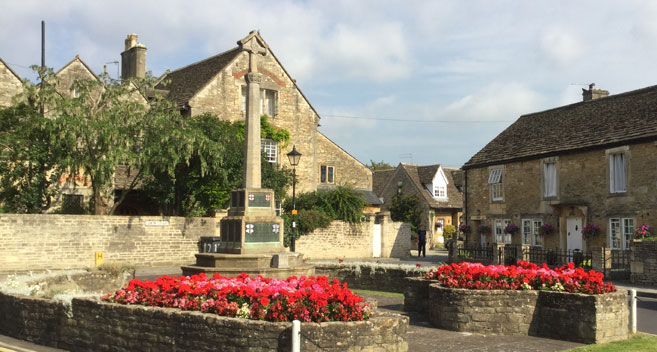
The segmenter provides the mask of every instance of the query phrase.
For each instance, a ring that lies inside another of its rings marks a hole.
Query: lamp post
[[[291,243],[290,248],[291,252],[295,252],[296,223],[296,215],[297,213],[295,201],[296,183],[296,166],[298,165],[300,158],[302,154],[297,151],[293,144],[293,150],[287,154],[290,163],[293,167],[293,195],[292,202],[293,208],[292,212],[293,218],[293,232],[291,238]]]

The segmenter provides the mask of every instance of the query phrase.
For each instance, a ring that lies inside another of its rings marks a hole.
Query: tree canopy
[[[92,191],[92,196],[86,209],[95,214],[112,214],[131,191],[138,188],[158,205],[164,215],[206,215],[225,204],[230,190],[242,184],[244,124],[221,121],[215,115],[183,116],[178,106],[158,95],[153,88],[156,82],[153,76],[117,81],[104,74],[94,79],[77,79],[68,87],[60,83],[53,70],[33,67],[39,73],[40,85],[24,82],[24,89],[11,107],[0,110],[0,200],[4,211],[23,213],[40,213],[52,207],[63,186],[70,187],[88,183]],[[263,166],[263,186],[273,188],[277,197],[283,197],[290,173],[266,162]],[[263,115],[261,122],[263,136],[286,144],[290,133],[272,126]],[[118,166],[126,173],[125,184],[114,184]],[[116,200],[114,191],[117,187],[123,189]]]

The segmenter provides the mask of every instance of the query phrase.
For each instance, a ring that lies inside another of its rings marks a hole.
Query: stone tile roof
[[[237,47],[209,58],[170,72],[160,80],[155,89],[169,90],[168,99],[169,99],[181,105],[186,103],[213,78],[222,70],[234,59],[240,54],[241,50]]]
[[[397,169],[389,169],[387,170],[381,170],[373,171],[373,190],[377,195],[381,195],[385,189],[387,184],[392,177],[394,173]]]
[[[404,169],[408,176],[413,182],[428,205],[433,208],[463,208],[463,198],[461,192],[455,187],[452,173],[459,169],[447,168],[443,167],[443,170],[448,182],[447,189],[447,201],[440,201],[434,198],[430,191],[423,185],[426,183],[431,183],[435,174],[440,166],[439,164],[435,165],[421,166],[401,163],[400,166]],[[428,176],[431,170],[433,170],[433,175]]]
[[[508,162],[516,160],[531,159],[584,149],[603,148],[647,140],[657,139],[657,85],[646,88],[565,106],[541,112],[524,115],[496,137],[464,164],[464,169]]]

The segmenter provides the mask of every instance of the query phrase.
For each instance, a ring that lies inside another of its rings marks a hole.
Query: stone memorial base
[[[215,273],[228,277],[234,277],[244,273],[254,276],[260,275],[267,278],[285,279],[291,276],[311,276],[315,274],[314,266],[303,263],[303,254],[298,253],[244,254],[204,253],[196,254],[196,264],[188,266],[181,266],[183,275],[191,275],[198,274],[202,272],[211,275]]]

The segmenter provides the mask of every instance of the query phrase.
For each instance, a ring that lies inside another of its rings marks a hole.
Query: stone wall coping
[[[627,296],[627,290],[618,288],[616,292],[612,292],[601,294],[590,294],[578,293],[564,292],[545,290],[478,290],[459,288],[453,288],[445,287],[438,283],[430,284],[431,288],[456,292],[461,296],[476,295],[513,295],[528,294],[537,295],[541,294],[552,295],[569,295],[574,297],[595,299],[597,298],[614,296],[619,295]],[[438,281],[436,280],[425,280],[428,281]],[[416,278],[408,278],[412,280]]]

